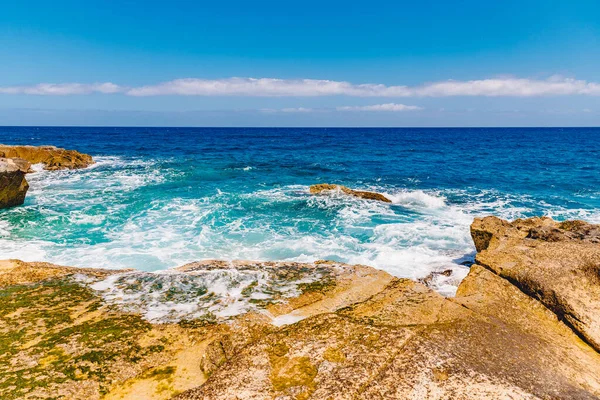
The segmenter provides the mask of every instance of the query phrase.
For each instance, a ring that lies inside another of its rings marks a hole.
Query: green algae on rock
[[[10,260],[0,262],[0,389],[0,398],[12,399],[58,398],[67,399],[115,399],[126,398],[167,399],[178,393],[202,384],[209,376],[248,343],[278,329],[272,322],[278,316],[295,311],[303,318],[325,310],[346,306],[355,298],[366,299],[392,279],[388,274],[366,267],[357,267],[334,263],[273,263],[205,261],[184,266],[178,274],[201,274],[207,271],[239,270],[253,273],[263,270],[271,270],[273,287],[291,287],[293,297],[282,296],[275,290],[268,290],[278,301],[247,310],[247,314],[233,315],[220,320],[183,320],[172,319],[158,323],[148,322],[146,314],[105,298],[102,291],[94,289],[94,285],[116,277],[135,277],[131,271],[113,271],[64,267],[45,263],[32,263]],[[325,276],[328,292],[335,291],[344,295],[340,302],[329,302],[319,292],[324,286],[309,286],[301,290],[294,288],[294,282],[310,283]],[[130,295],[136,291],[148,291],[153,285],[137,284],[135,279],[114,284],[123,286],[123,294]],[[168,306],[176,306],[177,297],[165,297],[163,292],[159,298]]]

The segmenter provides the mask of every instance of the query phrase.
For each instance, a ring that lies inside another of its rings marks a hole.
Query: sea
[[[46,261],[63,265],[112,269],[133,268],[149,272],[163,271],[189,262],[206,259],[281,260],[308,262],[324,259],[376,267],[399,277],[422,279],[436,275],[435,288],[444,295],[452,295],[476,254],[468,228],[475,217],[494,215],[508,220],[536,216],[548,216],[558,220],[579,219],[600,224],[600,128],[149,128],[89,127],[0,127],[0,144],[54,145],[91,154],[97,163],[85,170],[45,171],[39,165],[27,178],[31,185],[24,205],[0,211],[0,259],[16,258],[28,261]],[[310,195],[309,185],[326,182],[383,193],[393,200],[391,204],[354,198],[343,194]]]

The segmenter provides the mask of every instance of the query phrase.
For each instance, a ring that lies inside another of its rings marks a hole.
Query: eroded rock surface
[[[248,345],[213,374],[203,386],[180,395],[176,399],[331,399],[466,399],[513,398],[596,399],[600,392],[600,356],[582,341],[551,312],[500,277],[476,265],[460,289],[457,299],[447,299],[418,283],[404,279],[395,279],[383,290],[369,299],[332,313],[320,314],[284,328]]]
[[[0,157],[11,158],[20,158],[26,160],[32,164],[43,163],[46,170],[77,169],[87,167],[95,162],[90,155],[84,154],[74,150],[68,150],[52,146],[18,146],[0,145]]]
[[[28,263],[16,260],[0,261],[0,399],[34,399],[47,398],[78,399],[168,399],[180,392],[198,386],[248,344],[278,330],[282,326],[322,312],[330,312],[358,301],[364,301],[387,285],[393,278],[387,273],[367,267],[324,262],[310,264],[206,261],[190,264],[164,275],[181,275],[178,279],[165,281],[132,271],[112,271],[64,267],[45,263]],[[170,318],[163,322],[151,322],[144,311],[144,304],[138,309],[132,308],[123,300],[132,296],[137,302],[162,301],[162,306],[176,311],[195,304],[178,301],[183,294],[173,282],[189,284],[184,278],[228,270],[238,278],[265,270],[273,277],[282,279],[269,281],[263,287],[265,296],[273,289],[272,296],[249,297],[261,283],[248,279],[241,288],[236,279],[215,281],[213,286],[195,288],[201,292],[193,301],[213,305],[212,300],[225,285],[229,291],[241,296],[221,296],[221,302],[255,301],[254,306],[238,314],[208,317],[205,312],[193,319]],[[97,284],[120,286],[120,298],[105,297],[103,289],[95,289]],[[278,284],[294,285],[293,297],[279,296]],[[135,297],[141,290],[144,295]]]
[[[23,204],[29,187],[25,175],[30,170],[30,165],[27,161],[20,159],[0,158],[0,209],[11,207]]]
[[[519,220],[511,223],[490,217],[473,222],[473,235],[479,254],[467,277],[461,282],[455,298],[446,298],[418,282],[396,278],[374,268],[323,261],[312,263],[236,261],[231,262],[212,260],[192,263],[163,274],[75,269],[42,263],[0,262],[0,398],[12,399],[53,397],[79,399],[346,399],[600,399],[600,353],[593,347],[598,303],[595,270],[586,260],[595,259],[598,249],[598,227],[578,221],[558,223],[548,219]],[[170,311],[164,319],[153,319],[163,307]],[[578,326],[568,319],[577,314]]]
[[[356,197],[369,200],[373,200],[385,202],[390,203],[392,202],[389,198],[379,193],[367,191],[360,191],[351,189],[345,186],[340,185],[328,184],[318,184],[312,185],[309,189],[311,194],[319,194],[324,192],[333,191],[337,191]]]
[[[556,222],[549,218],[534,218],[523,220],[517,220],[512,223],[493,217],[487,217],[482,219],[476,219],[472,226],[472,234],[481,251],[476,255],[476,263],[482,265],[516,285],[525,293],[541,302],[569,325],[596,349],[600,351],[600,226],[577,221]]]

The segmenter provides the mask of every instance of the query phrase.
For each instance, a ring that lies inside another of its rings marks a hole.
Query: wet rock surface
[[[393,202],[389,198],[379,193],[367,191],[354,190],[342,185],[326,184],[318,184],[312,185],[309,189],[310,193],[315,194],[319,194],[329,192],[340,192],[352,196],[364,199],[380,201],[389,203]]]
[[[229,399],[234,398],[277,399],[357,399],[467,399],[518,398],[595,399],[600,392],[600,356],[582,341],[550,311],[502,278],[479,266],[474,266],[455,299],[447,299],[418,283],[404,279],[393,280],[384,290],[367,300],[331,313],[317,315],[269,334],[244,348],[213,374],[203,386],[179,395],[176,399]]]

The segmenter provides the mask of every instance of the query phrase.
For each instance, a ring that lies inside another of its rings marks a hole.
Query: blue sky
[[[28,1],[0,4],[0,125],[332,126],[600,126],[600,2],[596,1],[371,1],[130,1]]]

